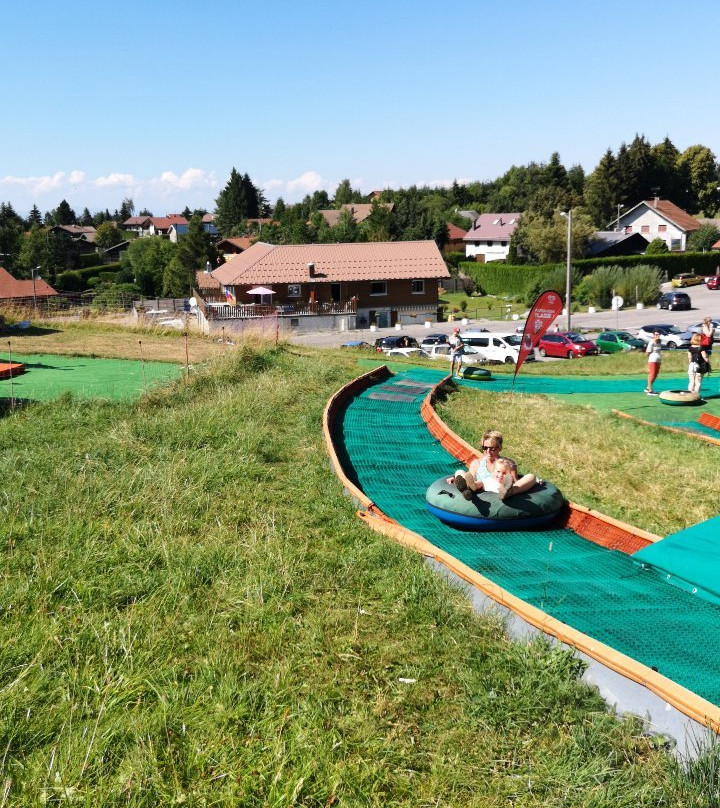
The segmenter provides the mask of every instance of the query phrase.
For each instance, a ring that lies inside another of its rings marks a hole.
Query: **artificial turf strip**
[[[25,366],[25,373],[10,380],[0,380],[0,399],[9,399],[41,401],[53,400],[66,393],[84,399],[100,398],[116,401],[128,401],[147,391],[178,378],[184,370],[180,365],[168,363],[53,355],[17,355],[12,353],[12,362],[22,362]],[[9,362],[9,354],[0,354],[0,360]]]

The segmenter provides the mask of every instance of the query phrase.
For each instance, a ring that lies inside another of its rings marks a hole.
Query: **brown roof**
[[[210,290],[219,290],[221,286],[220,282],[214,278],[212,274],[208,273],[203,270],[196,271],[196,286],[199,291]]]
[[[31,280],[18,280],[2,267],[0,267],[0,299],[15,299],[54,296],[58,294],[50,285],[40,278],[36,278],[34,282]]]
[[[169,214],[165,217],[152,217],[151,221],[156,230],[168,230],[173,225],[183,224],[187,225],[190,223],[184,217],[178,214]]]
[[[322,283],[346,281],[441,278],[449,277],[449,272],[434,241],[412,241],[408,242],[380,242],[337,244],[274,245],[258,242],[213,271],[212,275],[225,286],[250,284],[299,283],[312,281]],[[314,264],[314,275],[310,276],[308,264]]]
[[[462,240],[466,234],[466,230],[452,223],[447,223],[448,233],[449,240],[453,241],[456,240]]]
[[[322,210],[318,211],[322,214],[329,226],[333,226],[337,224],[341,213],[346,210],[350,210],[356,223],[359,223],[368,218],[372,210],[372,204],[362,203],[348,203],[343,205],[338,209]],[[394,207],[394,203],[378,203],[382,206],[391,211]]]
[[[701,225],[698,220],[676,205],[668,200],[660,199],[657,200],[653,199],[643,201],[647,206],[661,214],[686,232],[697,230]]]
[[[232,237],[220,240],[216,245],[218,249],[222,250],[222,246],[226,244],[230,245],[240,250],[246,250],[253,244],[256,239],[252,239],[248,237]]]

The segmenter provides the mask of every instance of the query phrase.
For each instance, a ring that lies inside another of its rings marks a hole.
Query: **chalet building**
[[[640,233],[647,242],[660,238],[666,243],[670,251],[685,251],[687,247],[687,239],[690,234],[701,227],[701,222],[668,200],[656,198],[642,201],[615,220],[616,228],[627,234],[634,233]]]
[[[510,241],[521,217],[522,213],[485,213],[477,216],[471,228],[465,235],[463,239],[465,246],[466,257],[474,257],[477,262],[485,263],[507,259],[509,251]]]
[[[187,219],[179,214],[169,214],[164,217],[136,216],[130,217],[121,224],[121,229],[127,230],[133,232],[142,237],[147,236],[160,236],[169,237],[172,225],[188,225]]]
[[[449,272],[434,241],[334,244],[274,245],[258,241],[210,273],[220,287],[212,291],[210,279],[202,279],[205,290],[196,287],[195,294],[205,331],[217,329],[218,321],[239,320],[276,313],[288,328],[295,330],[343,330],[374,325],[383,327],[437,320],[439,282],[449,277]]]

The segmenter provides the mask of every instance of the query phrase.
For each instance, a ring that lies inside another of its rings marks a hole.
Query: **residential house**
[[[223,256],[226,262],[231,259],[234,255],[238,254],[249,248],[256,240],[249,237],[234,237],[223,239],[217,242],[216,247],[217,251]]]
[[[465,235],[463,239],[465,246],[466,257],[474,257],[477,262],[486,263],[494,261],[504,260],[508,257],[510,241],[521,217],[522,213],[485,213],[477,216],[471,228]]]
[[[342,212],[348,210],[352,213],[353,220],[359,224],[370,216],[372,209],[372,204],[366,203],[349,203],[341,205],[340,209],[320,210],[319,212],[323,217],[329,226],[336,226]],[[394,209],[394,203],[378,203],[389,211]]]
[[[622,231],[596,231],[586,249],[586,257],[591,258],[634,255],[644,254],[648,244],[644,237],[638,233],[626,233]]]
[[[335,244],[274,245],[258,241],[210,273],[221,284],[223,297],[230,302],[222,307],[210,302],[201,309],[207,320],[252,318],[256,306],[258,311],[270,308],[287,318],[289,327],[297,329],[352,328],[375,324],[380,327],[437,320],[438,283],[450,276],[435,241]],[[259,295],[249,290],[260,287],[268,288],[272,294]],[[203,297],[198,288],[196,297]]]
[[[448,233],[448,239],[444,246],[443,251],[446,254],[450,252],[463,252],[465,249],[464,238],[466,231],[462,228],[452,223],[447,223]]]
[[[17,279],[4,268],[0,266],[0,303],[5,302],[27,303],[56,296],[58,292],[51,287],[46,281],[38,277],[28,280]]]
[[[668,200],[656,198],[652,200],[646,200],[639,203],[622,215],[616,221],[617,228],[628,234],[638,232],[649,242],[659,238],[663,240],[671,251],[686,251],[688,237],[692,232],[700,228],[701,224],[698,220]]]
[[[169,237],[170,229],[173,225],[188,225],[187,219],[179,214],[169,214],[164,217],[130,217],[121,224],[121,228],[130,231],[135,232],[140,236],[160,236]]]
[[[49,229],[54,234],[68,238],[73,248],[67,258],[68,267],[76,264],[76,259],[74,256],[93,253],[97,250],[94,243],[96,235],[96,228],[92,226],[66,225],[55,225]]]
[[[189,227],[189,223],[172,223],[168,231],[168,237],[171,242],[176,243],[180,237],[187,234]],[[217,228],[210,222],[207,223],[203,222],[203,229],[212,239],[218,236]]]

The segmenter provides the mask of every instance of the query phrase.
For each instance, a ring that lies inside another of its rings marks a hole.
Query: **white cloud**
[[[96,178],[91,184],[95,187],[100,188],[116,187],[120,186],[127,187],[135,185],[136,181],[133,175],[115,172],[105,176]]]
[[[56,191],[69,185],[76,184],[71,182],[71,178],[83,172],[71,172],[70,176],[64,172],[57,172],[52,175],[21,177],[10,175],[0,178],[0,186],[6,186],[19,188],[33,195],[41,195]]]
[[[325,186],[322,176],[314,171],[306,171],[296,179],[288,181],[286,184],[287,193],[292,194],[300,193],[303,194],[312,193],[318,190],[322,190]]]
[[[181,174],[178,175],[171,171],[162,172],[159,178],[154,178],[148,181],[147,185],[163,192],[169,193],[178,190],[192,190],[206,188],[218,188],[216,176],[214,172],[207,172],[201,169],[189,168]]]

